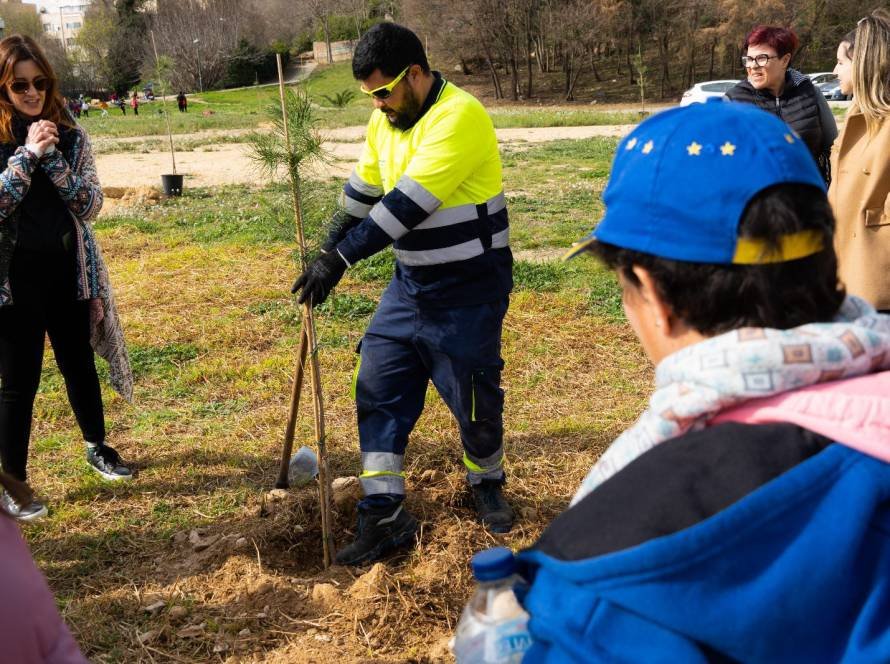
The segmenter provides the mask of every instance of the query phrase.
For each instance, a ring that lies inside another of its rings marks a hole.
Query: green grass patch
[[[601,266],[595,265],[593,277],[590,279],[587,300],[591,313],[616,321],[626,321],[623,307],[621,290],[616,277],[612,272]],[[576,260],[585,260],[580,258]]]
[[[567,264],[556,261],[548,261],[536,262],[521,260],[515,260],[513,268],[514,289],[519,290],[529,290],[541,292],[551,292],[558,291],[578,271]]]
[[[598,126],[609,125],[632,124],[639,122],[646,117],[639,112],[608,112],[583,109],[548,109],[502,108],[494,107],[487,110],[496,128]]]
[[[254,127],[263,120],[262,113],[263,105],[255,104],[252,108],[239,105],[228,108],[194,101],[187,113],[179,113],[172,104],[166,105],[173,134],[191,133],[212,130],[219,130]],[[104,118],[94,112],[87,118],[82,117],[79,121],[87,130],[92,137],[166,136],[167,130],[160,103],[156,101],[140,105],[140,114],[136,117],[129,108],[126,116],[121,115],[119,110],[109,108],[109,115]]]
[[[318,309],[320,313],[330,316],[336,319],[356,321],[368,319],[376,308],[377,300],[361,294],[333,293]]]
[[[188,113],[179,113],[173,103],[166,104],[172,132],[177,135],[213,130],[253,129],[278,117],[278,85],[264,85],[232,90],[209,91],[191,96]],[[351,62],[317,66],[307,79],[299,84],[306,88],[314,105],[320,128],[333,128],[366,124],[374,108],[364,94],[359,93],[343,107],[335,106],[328,100],[347,90],[357,91],[359,85],[352,77]],[[552,127],[630,124],[639,122],[643,117],[640,112],[612,112],[583,108],[555,108],[493,107],[488,110],[496,128],[525,127]],[[130,107],[125,117],[114,107],[104,119],[96,110],[87,118],[81,118],[80,122],[93,136],[115,138],[145,136],[158,137],[158,141],[145,141],[137,146],[103,146],[103,152],[167,149],[162,140],[167,131],[160,101],[141,103],[139,116],[134,116]],[[216,141],[198,138],[178,143],[176,149],[186,151],[238,138],[228,137]],[[844,109],[833,109],[836,114]]]
[[[135,377],[139,377],[149,374],[168,374],[179,369],[186,363],[194,359],[199,355],[200,349],[192,344],[173,343],[161,346],[151,346],[131,345],[129,349],[131,366]]]
[[[593,227],[602,214],[601,194],[606,182],[617,141],[613,138],[591,138],[578,140],[560,140],[524,148],[509,147],[503,151],[504,178],[511,221],[511,245],[518,249],[559,248],[568,246]]]
[[[200,188],[187,188],[181,197],[169,198],[152,207],[130,209],[111,217],[104,218],[97,223],[97,227],[108,229],[125,228],[149,235],[163,234],[169,241],[209,244],[221,242],[270,243],[293,243],[295,235],[292,202],[289,188],[282,184],[273,184],[259,191],[246,186],[232,186],[219,190]],[[318,246],[323,238],[326,225],[334,211],[340,184],[334,181],[314,184],[304,192],[304,221],[306,234],[310,247]]]
[[[351,267],[348,273],[349,277],[358,281],[379,283],[389,281],[392,277],[395,266],[395,258],[391,249],[387,249],[372,256],[362,261]]]

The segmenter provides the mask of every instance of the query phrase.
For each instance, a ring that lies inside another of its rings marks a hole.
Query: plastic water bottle
[[[317,458],[315,453],[310,447],[303,445],[297,452],[293,454],[289,462],[288,479],[291,486],[299,487],[308,484],[317,476],[319,471]]]
[[[479,552],[472,557],[472,569],[479,586],[464,610],[450,645],[458,664],[509,664],[521,662],[525,652],[531,647],[532,640],[527,628],[528,615],[521,606],[513,589],[523,581],[515,574],[516,565],[513,553],[504,546]]]

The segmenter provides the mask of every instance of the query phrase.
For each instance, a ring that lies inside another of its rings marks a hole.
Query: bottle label
[[[532,640],[527,628],[527,617],[523,616],[518,618],[502,622],[492,626],[491,630],[487,633],[485,643],[485,662],[502,663],[520,662],[523,654],[532,646]]]

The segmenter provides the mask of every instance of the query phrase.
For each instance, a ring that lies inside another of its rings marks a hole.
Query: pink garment
[[[774,422],[790,422],[822,435],[853,449],[886,462],[890,462],[890,370],[855,378],[823,383],[765,398],[748,401],[741,405],[721,412],[709,421],[710,425],[731,421],[755,424]]]
[[[2,592],[0,603],[0,662],[20,664],[88,664],[60,615],[53,596],[42,573],[36,566],[16,523],[0,510],[0,588]]]

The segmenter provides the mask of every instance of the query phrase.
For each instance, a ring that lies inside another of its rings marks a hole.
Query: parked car
[[[693,103],[701,103],[712,97],[723,97],[725,93],[739,82],[738,80],[718,80],[698,83],[688,90],[683,94],[680,102],[680,106],[686,106]]]
[[[819,90],[827,100],[838,101],[848,100],[850,98],[842,93],[840,89],[840,83],[837,79],[829,82],[823,83],[817,86]]]
[[[822,84],[837,81],[837,76],[832,72],[820,72],[807,74],[805,75],[810,78],[814,86],[818,87]]]

